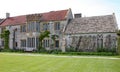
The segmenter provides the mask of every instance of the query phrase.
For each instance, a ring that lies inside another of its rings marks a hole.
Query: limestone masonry
[[[71,47],[75,49],[77,51],[97,51],[97,49],[101,48],[112,49],[116,49],[117,51],[117,36],[116,32],[118,29],[116,19],[114,14],[101,16],[86,17],[82,17],[81,14],[75,14],[73,18],[73,15],[71,9],[67,9],[65,10],[53,11],[42,13],[34,14],[24,15],[12,17],[11,18],[9,13],[6,14],[6,18],[4,19],[0,19],[0,34],[6,29],[10,31],[9,42],[9,47],[12,49],[22,49],[26,51],[30,51],[37,50],[37,48],[39,45],[39,37],[40,33],[47,30],[50,31],[50,36],[53,35],[58,35],[57,39],[55,40],[55,44],[53,45],[54,42],[53,41],[51,38],[51,37],[43,39],[43,48],[44,46],[47,50],[54,49],[59,49],[63,51],[63,52],[66,51],[66,48],[70,48]],[[0,38],[0,47],[3,48],[4,46],[4,39]]]

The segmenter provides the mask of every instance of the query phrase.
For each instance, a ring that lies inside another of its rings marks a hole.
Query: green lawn
[[[23,54],[21,55],[17,53],[0,53],[0,72],[120,72],[120,58],[114,59],[116,57],[114,57],[110,59],[110,57],[106,57],[94,58],[94,56],[89,57],[87,56],[81,56],[77,57],[69,56],[65,56],[61,57],[63,56],[46,55],[30,54],[32,55],[28,54]]]

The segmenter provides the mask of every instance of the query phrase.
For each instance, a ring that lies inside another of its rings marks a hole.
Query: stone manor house
[[[10,17],[10,13],[6,13],[6,18],[1,20],[0,21],[0,34],[6,29],[10,31],[9,40],[9,47],[12,49],[24,49],[25,51],[29,51],[36,50],[39,44],[39,37],[40,33],[47,30],[50,31],[50,36],[53,35],[58,35],[58,37],[55,41],[55,44],[52,48],[53,41],[51,38],[51,37],[43,39],[43,48],[44,46],[47,50],[52,49],[60,49],[63,51],[65,51],[67,47],[73,47],[77,49],[77,51],[96,51],[98,47],[99,48],[107,48],[111,49],[112,48],[116,48],[117,50],[117,36],[116,32],[118,29],[115,16],[114,14],[102,16],[84,17],[81,16],[81,14],[74,14],[74,18],[71,9],[67,9],[65,10],[53,11],[42,13],[32,14]],[[4,47],[4,39],[0,38],[0,46],[3,47]]]

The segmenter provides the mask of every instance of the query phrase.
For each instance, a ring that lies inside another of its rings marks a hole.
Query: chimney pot
[[[6,13],[6,18],[9,18],[10,17],[10,13]]]
[[[82,14],[80,13],[76,14],[74,14],[74,18],[81,18],[82,16]]]

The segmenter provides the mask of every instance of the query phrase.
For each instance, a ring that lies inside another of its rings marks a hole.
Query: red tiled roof
[[[0,26],[15,25],[20,24],[22,24],[26,22],[26,16],[25,15],[23,16],[19,16],[6,18],[1,24]]]
[[[46,13],[41,13],[42,15],[42,19],[43,21],[47,21],[60,20],[65,20],[65,16],[66,16],[68,10],[62,10],[60,11],[53,11]]]
[[[39,13],[42,15],[41,20],[44,21],[52,21],[65,20],[66,18],[65,17],[68,11],[69,10],[61,10],[59,11],[53,11],[45,13]],[[5,19],[0,25],[1,26],[14,25],[23,24],[27,21],[26,16],[27,15],[25,15],[21,16],[11,17]]]

